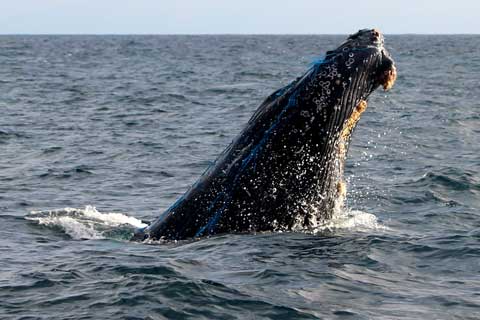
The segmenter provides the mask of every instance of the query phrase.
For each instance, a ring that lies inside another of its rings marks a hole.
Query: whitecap
[[[99,212],[95,207],[87,205],[85,209],[67,208],[44,211],[33,211],[28,214],[25,219],[35,222],[41,225],[61,230],[74,239],[102,239],[109,238],[122,240],[130,238],[136,229],[148,226],[137,218],[121,213],[116,213],[112,212],[106,213]]]

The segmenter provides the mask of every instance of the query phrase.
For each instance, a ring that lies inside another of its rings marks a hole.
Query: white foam
[[[92,206],[86,206],[86,209],[67,208],[48,211],[33,211],[24,218],[34,221],[41,225],[55,228],[59,228],[74,239],[99,239],[108,238],[112,234],[122,234],[122,230],[125,238],[137,228],[142,228],[148,226],[139,219],[120,213],[102,213]]]
[[[380,223],[375,215],[370,213],[365,212],[358,210],[350,210],[346,209],[348,210],[337,211],[331,219],[314,227],[314,232],[328,231],[332,231],[341,229],[345,229],[357,231],[364,231],[381,230],[383,231],[390,230],[388,227]]]
[[[129,224],[135,227],[140,228],[148,226],[140,220],[134,217],[128,216],[124,214],[120,213],[101,213],[97,211],[95,207],[91,206],[86,206],[84,212],[85,216],[96,219],[103,222],[108,225],[112,226],[116,226],[124,224]]]
[[[38,218],[36,221],[41,225],[52,227],[59,227],[64,230],[66,234],[70,235],[73,239],[100,239],[104,238],[101,233],[96,231],[93,227],[83,224],[71,217],[50,217],[48,218]],[[33,218],[29,220],[34,220]]]
[[[145,228],[147,225],[137,218],[120,213],[111,212],[107,213],[99,212],[94,206],[86,206],[85,209],[68,208],[46,211],[32,211],[24,218],[48,227],[60,229],[74,239],[103,239],[107,238],[122,239],[129,239],[137,228]],[[335,213],[331,219],[321,222],[315,222],[307,231],[303,228],[294,228],[298,232],[305,232],[314,233],[326,231],[345,230],[361,231],[365,232],[382,230],[381,231],[391,230],[386,226],[381,224],[374,214],[369,213],[357,210],[347,210],[336,208]]]

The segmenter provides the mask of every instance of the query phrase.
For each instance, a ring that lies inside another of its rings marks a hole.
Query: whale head
[[[371,76],[362,79],[372,86],[370,88],[366,87],[372,91],[381,85],[386,90],[390,89],[393,85],[396,78],[396,70],[394,62],[389,53],[384,46],[384,36],[376,29],[363,29],[354,34],[350,35],[346,41],[335,50],[327,52],[327,59],[336,57],[345,60],[345,72],[352,71],[357,75],[367,74]],[[365,83],[360,83],[360,85],[365,85]]]
[[[323,60],[316,62],[304,76],[296,80],[284,95],[286,99],[295,98],[295,108],[291,108],[292,118],[291,132],[285,131],[284,144],[296,147],[301,145],[302,157],[296,157],[294,172],[309,172],[296,181],[296,186],[305,186],[297,203],[306,203],[317,208],[318,215],[324,220],[332,216],[335,207],[343,203],[346,192],[343,176],[345,161],[352,132],[367,106],[367,99],[374,90],[380,87],[388,91],[393,85],[397,75],[394,62],[389,53],[385,48],[383,35],[377,29],[363,29],[349,36],[346,41],[335,50],[327,51]],[[311,209],[301,209],[299,215],[302,219],[301,225],[305,226],[312,215],[306,214]],[[292,153],[299,152],[295,149]]]
[[[349,36],[346,41],[336,49],[326,53],[325,59],[314,65],[307,88],[313,95],[306,95],[306,100],[311,99],[317,105],[317,112],[323,113],[327,123],[319,123],[323,126],[327,124],[330,129],[329,134],[339,134],[346,122],[351,117],[359,103],[366,100],[373,91],[381,86],[385,90],[389,90],[393,85],[397,75],[394,62],[389,53],[385,48],[383,35],[377,29],[363,29]]]

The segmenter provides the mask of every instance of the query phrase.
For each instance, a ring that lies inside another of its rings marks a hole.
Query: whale
[[[345,163],[352,134],[362,114],[367,107],[367,101],[372,92],[380,87],[388,91],[393,85],[397,75],[394,61],[384,46],[384,36],[376,29],[363,29],[349,36],[338,48],[326,52],[323,58],[313,63],[305,73],[284,87],[272,93],[256,110],[244,128],[215,161],[183,195],[146,228],[138,230],[131,240],[181,240],[230,233],[309,230],[320,223],[330,220],[335,211],[342,207],[346,194],[346,186],[343,175]]]

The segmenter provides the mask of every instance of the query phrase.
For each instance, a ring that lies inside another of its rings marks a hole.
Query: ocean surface
[[[398,79],[391,92],[375,91],[353,137],[346,170],[348,184],[347,210],[315,233],[228,234],[194,241],[149,244],[128,242],[133,230],[153,220],[190,186],[242,128],[265,97],[303,73],[314,60],[343,41],[346,36],[0,36],[0,319],[480,319],[480,36],[386,36],[386,45],[397,63]]]

